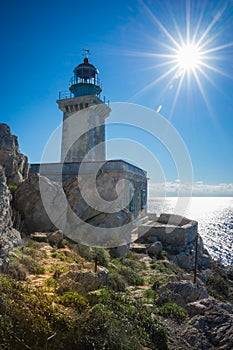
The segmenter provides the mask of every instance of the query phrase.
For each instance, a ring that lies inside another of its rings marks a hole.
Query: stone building
[[[77,176],[90,184],[90,177],[95,180],[97,190],[105,201],[111,203],[120,196],[121,200],[117,202],[121,209],[126,209],[130,211],[132,217],[137,224],[146,215],[147,195],[147,173],[143,170],[123,160],[106,160],[105,129],[105,120],[109,115],[111,110],[107,104],[101,98],[101,83],[98,77],[98,71],[95,66],[89,63],[88,57],[84,57],[84,62],[78,65],[74,70],[74,75],[70,83],[69,92],[59,92],[59,98],[57,101],[59,108],[63,113],[62,146],[61,147],[61,163],[37,164],[32,164],[30,173],[39,173],[55,181],[63,182]]]

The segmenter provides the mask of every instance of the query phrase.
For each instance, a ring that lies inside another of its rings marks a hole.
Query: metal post
[[[94,271],[96,274],[97,270],[97,266],[98,260],[96,255],[95,260]]]

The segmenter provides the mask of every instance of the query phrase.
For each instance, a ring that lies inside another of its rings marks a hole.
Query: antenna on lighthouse
[[[88,58],[90,55],[91,54],[89,49],[83,49],[83,53],[82,56],[85,56],[83,57]]]

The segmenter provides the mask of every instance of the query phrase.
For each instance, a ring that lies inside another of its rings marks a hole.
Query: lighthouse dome
[[[74,70],[75,75],[80,78],[83,79],[88,79],[95,78],[95,77],[98,73],[97,69],[93,66],[95,65],[90,64],[87,57],[85,57],[84,60],[84,62],[78,65]]]

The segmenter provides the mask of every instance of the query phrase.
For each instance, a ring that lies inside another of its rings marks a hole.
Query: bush
[[[163,305],[159,307],[158,308],[157,312],[161,315],[173,318],[178,321],[182,321],[188,316],[188,312],[186,310],[175,303],[169,302],[168,302]]]
[[[19,261],[15,261],[10,264],[8,272],[10,276],[14,278],[15,280],[20,281],[25,281],[27,276],[27,272],[28,272],[24,265],[18,262]]]
[[[115,273],[110,273],[108,280],[107,287],[112,290],[119,292],[124,292],[125,290],[125,282],[124,278],[120,275],[118,273],[114,272]]]
[[[16,191],[17,187],[17,185],[12,184],[8,184],[8,188],[11,192],[12,193]]]
[[[152,261],[151,265],[151,269],[158,271],[165,274],[170,275],[174,273],[171,270],[164,266],[164,264],[160,263],[153,263]]]
[[[142,285],[144,285],[144,278],[139,274],[133,270],[127,267],[122,267],[119,272],[124,278],[129,285],[137,286]]]
[[[30,273],[35,275],[44,274],[45,272],[45,268],[44,266],[39,264],[37,261],[32,258],[28,256],[29,257],[22,257],[19,261],[27,270]]]
[[[59,302],[65,306],[73,306],[80,312],[81,312],[88,307],[88,303],[87,299],[80,295],[79,293],[73,291],[71,292],[67,292],[60,296],[59,298]]]
[[[93,247],[88,247],[83,245],[79,245],[78,247],[79,249],[80,255],[87,260],[92,261],[94,261],[97,257],[97,263],[102,266],[107,267],[110,260],[110,255],[108,250],[103,248]]]

